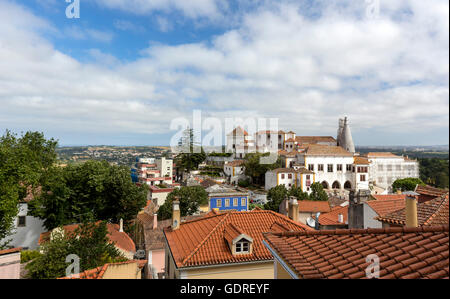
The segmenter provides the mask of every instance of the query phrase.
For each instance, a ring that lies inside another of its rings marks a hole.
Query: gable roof
[[[403,209],[405,209],[405,200],[404,198],[402,199],[380,200],[371,200],[366,202],[378,215],[379,216],[384,216],[393,212]]]
[[[220,264],[229,263],[238,263],[254,261],[267,261],[272,260],[271,253],[262,245],[263,232],[271,231],[271,227],[276,223],[280,224],[275,228],[285,227],[292,231],[307,230],[312,230],[305,225],[295,222],[283,215],[271,211],[258,209],[247,212],[208,213],[208,215],[198,219],[181,223],[179,229],[175,230],[168,228],[164,229],[164,233],[171,252],[177,267],[179,268]],[[230,232],[230,224],[239,232],[245,234],[253,239],[253,250],[251,254],[241,255],[232,255],[225,235]]]
[[[291,270],[299,278],[318,278],[339,279],[344,278],[357,279],[366,278],[366,270],[370,263],[366,262],[367,255],[375,254],[379,257],[380,265],[380,278],[390,279],[407,278],[411,279],[420,278],[449,278],[449,226],[408,228],[403,227],[380,229],[346,229],[294,232],[264,233],[265,242]]]
[[[316,144],[325,142],[328,143],[335,143],[337,142],[335,138],[331,136],[296,136],[294,140],[300,144]]]
[[[243,129],[243,128],[239,126],[235,128],[232,132],[227,135],[231,136],[229,135],[236,136],[248,136],[248,132]]]
[[[131,238],[129,237],[127,233],[119,231],[119,225],[115,224],[107,223],[108,237],[111,243],[112,243],[119,248],[129,252],[136,252],[136,248],[135,244]],[[40,234],[40,237],[38,243],[40,245],[50,240],[52,231],[48,231]],[[74,224],[70,225],[63,226],[64,231],[66,235],[74,232],[79,226],[79,224]]]
[[[354,159],[354,164],[359,165],[369,165],[370,163],[368,159],[369,158],[359,156],[355,156]]]
[[[421,195],[436,197],[442,196],[443,195],[449,192],[448,190],[437,188],[427,185],[423,186],[419,185],[417,185],[415,189],[415,192],[420,194]]]
[[[449,199],[448,193],[429,201],[417,203],[417,213],[418,223],[420,226],[425,225],[442,225],[449,224]],[[406,221],[405,208],[393,212],[376,218],[377,220],[388,223],[402,225],[406,225]]]
[[[343,148],[339,146],[322,145],[318,144],[312,144],[307,146],[306,147],[304,153],[308,156],[330,156],[349,157],[353,157],[353,154],[349,152]]]
[[[298,208],[299,212],[310,212],[314,213],[319,212],[323,213],[332,211],[330,205],[328,201],[321,201],[303,200],[299,200],[298,203]]]
[[[330,212],[322,214],[319,215],[319,224],[322,225],[340,225],[345,226],[343,225],[348,225],[348,206],[342,207],[338,206],[334,208],[330,211]],[[343,222],[339,222],[338,217],[341,213],[343,216]]]
[[[406,198],[406,194],[392,194],[384,195],[372,194],[371,196],[377,200],[377,201],[390,200],[398,200],[400,199],[405,200]]]

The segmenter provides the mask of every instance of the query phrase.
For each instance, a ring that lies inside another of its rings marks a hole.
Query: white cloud
[[[432,134],[434,130],[448,128],[449,89],[448,48],[448,1],[383,1],[379,19],[366,19],[364,2],[353,5],[353,0],[343,7],[338,2],[319,2],[313,9],[321,12],[313,16],[307,13],[303,4],[266,4],[242,16],[241,23],[210,41],[172,46],[156,43],[142,51],[144,57],[124,64],[113,56],[92,48],[87,52],[95,61],[91,63],[82,63],[55,49],[52,44],[41,35],[41,31],[53,30],[51,25],[19,6],[6,2],[0,2],[0,71],[0,126],[19,125],[41,130],[56,127],[67,131],[88,132],[169,133],[170,119],[182,116],[191,117],[192,109],[203,109],[204,116],[229,117],[279,117],[281,128],[296,130],[298,134],[335,134],[338,116],[349,115],[354,133],[373,128],[385,131],[409,132],[413,130],[419,134]],[[183,9],[188,16],[190,9],[175,1],[167,1],[171,5],[158,1],[131,1],[126,8],[123,1],[104,1],[110,7],[128,9],[142,4],[141,11],[156,9]],[[80,39],[95,38],[101,41],[102,34],[96,35],[72,26],[72,37]],[[203,11],[213,15],[219,11],[203,1],[194,1],[192,5],[206,4]],[[447,136],[437,136],[436,140],[448,141]],[[104,42],[111,42],[113,36],[103,37]],[[411,11],[406,15],[399,12]]]
[[[63,34],[67,37],[72,38],[78,40],[93,40],[99,42],[108,43],[112,41],[114,36],[114,34],[110,32],[103,31],[89,28],[83,28],[79,26],[75,25],[71,25],[73,26],[66,27],[64,30]]]

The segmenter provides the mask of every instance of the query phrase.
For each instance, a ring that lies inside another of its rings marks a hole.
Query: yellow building
[[[172,226],[164,230],[166,245],[165,261],[166,266],[165,273],[166,278],[187,279],[272,279],[274,275],[273,258],[268,249],[262,244],[263,232],[304,231],[313,229],[295,222],[283,215],[270,211],[256,209],[249,212],[218,212],[213,210],[203,217],[193,220],[180,223],[179,203],[174,200]]]

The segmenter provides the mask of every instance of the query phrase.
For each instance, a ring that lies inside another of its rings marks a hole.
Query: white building
[[[162,184],[169,185],[173,184],[173,160],[168,159],[164,158],[157,159],[155,164],[141,163],[137,163],[138,174],[138,178],[140,183],[144,183],[150,186],[153,186]]]
[[[14,221],[14,227],[11,235],[0,241],[0,244],[8,240],[12,241],[7,245],[14,247],[21,247],[24,249],[36,250],[38,246],[38,241],[41,233],[47,231],[44,226],[44,221],[38,218],[28,215],[28,205],[25,201],[19,204],[19,212],[17,216]]]
[[[310,187],[315,181],[314,173],[303,167],[298,169],[290,168],[280,168],[276,169],[266,172],[265,177],[265,190],[270,190],[270,189],[279,185],[284,185],[288,189],[295,187],[300,187],[304,191],[310,193]]]
[[[226,177],[228,177],[231,184],[236,183],[238,183],[240,179],[245,179],[245,172],[244,161],[242,160],[234,160],[236,161],[229,162],[224,165],[224,173]]]
[[[231,152],[235,153],[238,148],[253,147],[254,145],[254,141],[247,131],[245,131],[242,127],[238,126],[233,131],[228,134],[227,133],[226,152]]]
[[[370,162],[369,175],[371,183],[385,189],[390,189],[392,184],[395,180],[410,177],[419,178],[419,164],[417,160],[411,160],[406,157],[395,155],[389,152],[371,152],[365,155]]]

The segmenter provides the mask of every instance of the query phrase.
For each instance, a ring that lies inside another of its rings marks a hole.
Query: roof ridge
[[[220,214],[220,215],[224,215],[223,219],[219,221],[216,225],[207,235],[194,249],[186,258],[184,258],[181,264],[183,266],[193,257],[206,242],[211,236],[220,226],[228,217],[228,216],[233,213],[228,213],[224,214]]]
[[[292,224],[293,224],[305,230],[311,230],[313,229],[308,226],[301,224],[303,223],[293,221],[293,220],[286,216],[280,213],[274,212],[276,211],[268,210],[262,210],[264,211],[268,211],[272,214],[285,220],[286,220]]]
[[[357,229],[347,229],[325,230],[318,230],[298,231],[294,231],[274,233],[270,232],[264,234],[271,234],[279,236],[285,236],[308,235],[339,235],[362,234],[378,234],[401,233],[411,233],[418,232],[416,233],[425,232],[449,232],[449,224],[443,225],[428,226],[410,227],[405,226],[401,227],[377,228]]]
[[[433,218],[433,217],[437,215],[444,206],[445,209],[445,206],[449,199],[448,194],[444,194],[439,197],[442,199],[442,200],[439,206],[434,212],[424,223],[424,225],[430,222]]]

